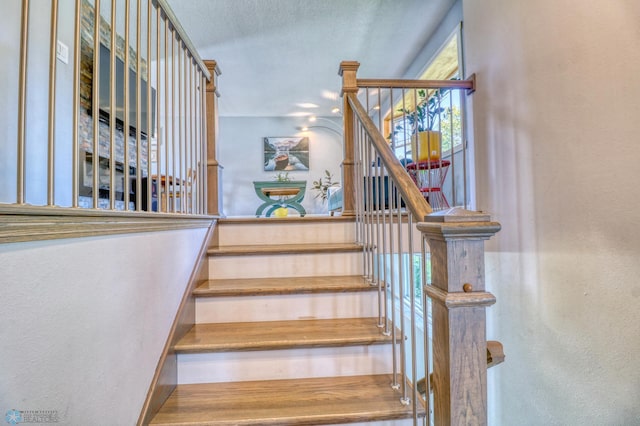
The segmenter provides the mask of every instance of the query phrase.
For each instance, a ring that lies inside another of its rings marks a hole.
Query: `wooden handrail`
[[[468,79],[464,80],[409,80],[387,79],[357,79],[357,86],[360,88],[382,88],[415,89],[466,89],[470,92],[475,91],[475,74],[472,74]]]
[[[189,54],[194,60],[205,77],[210,81],[212,74],[205,63],[200,57],[197,50],[190,39],[166,0],[154,0],[166,16],[189,52]]]
[[[371,139],[371,142],[386,169],[387,174],[394,183],[402,196],[406,206],[418,221],[424,221],[427,215],[431,213],[432,209],[404,168],[396,157],[391,151],[383,136],[381,134],[354,93],[345,93],[349,103],[355,114],[360,121],[365,131]]]

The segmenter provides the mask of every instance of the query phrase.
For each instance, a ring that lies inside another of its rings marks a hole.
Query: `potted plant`
[[[414,161],[436,161],[440,159],[441,155],[441,132],[435,129],[441,113],[446,110],[440,106],[440,99],[443,94],[443,90],[437,89],[429,97],[426,90],[422,89],[417,91],[417,104],[414,110],[402,108],[397,111],[404,113],[406,123],[410,126],[411,132],[412,155]],[[397,126],[396,131],[402,130],[402,126]]]
[[[311,189],[317,192],[316,197],[321,199],[323,204],[327,201],[329,195],[328,192],[329,188],[336,186],[340,183],[333,181],[333,175],[327,170],[325,170],[325,175],[312,183]]]
[[[275,181],[280,182],[287,182],[291,181],[291,179],[288,172],[279,172],[278,174],[274,176]],[[277,208],[273,213],[275,217],[279,217],[280,218],[289,216],[288,215],[288,208],[283,206]],[[280,198],[282,202],[282,197],[280,197]]]

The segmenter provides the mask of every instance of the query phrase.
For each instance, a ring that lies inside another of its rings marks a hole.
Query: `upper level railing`
[[[175,215],[193,217],[218,214],[216,193],[209,197],[207,186],[217,187],[218,166],[215,155],[217,89],[216,76],[220,73],[215,61],[202,61],[181,26],[164,0],[78,0],[74,2],[50,1],[45,5],[24,0],[19,7],[16,2],[2,13],[15,14],[15,27],[3,28],[3,33],[15,36],[15,49],[7,51],[7,57],[0,66],[7,81],[0,88],[0,126],[6,131],[0,147],[0,211],[9,214],[48,214],[135,215],[148,218]]]
[[[473,90],[474,81],[437,81],[363,80],[356,78],[358,62],[342,62],[340,72],[343,78],[344,150],[343,173],[344,203],[343,214],[356,216],[358,242],[362,244],[365,277],[379,290],[379,327],[392,337],[393,388],[402,404],[413,404],[414,424],[487,424],[486,399],[487,342],[485,335],[485,307],[495,302],[494,296],[484,290],[484,241],[500,229],[500,225],[490,221],[489,216],[459,208],[449,208],[449,200],[464,207],[468,206],[466,162],[466,149],[462,123],[456,125],[450,117],[455,113],[453,93]],[[453,173],[448,184],[444,175],[457,164],[462,173]],[[441,134],[435,136],[428,133],[421,142],[419,133],[428,131]],[[459,101],[457,110],[463,113],[465,102]],[[448,138],[441,135],[447,125],[449,129]],[[462,184],[456,183],[456,178],[464,180]]]

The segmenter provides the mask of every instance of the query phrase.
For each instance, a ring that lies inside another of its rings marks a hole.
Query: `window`
[[[462,101],[463,91],[437,90],[409,90],[399,96],[400,100],[394,104],[393,111],[388,113],[385,119],[385,133],[389,135],[395,153],[398,158],[412,158],[411,137],[415,129],[415,124],[411,116],[416,111],[415,104],[421,105],[430,104],[432,116],[427,118],[429,128],[441,131],[441,152],[443,157],[450,156],[453,146],[454,152],[462,146]],[[457,28],[447,40],[419,77],[422,80],[447,80],[460,78],[460,45],[459,28]]]

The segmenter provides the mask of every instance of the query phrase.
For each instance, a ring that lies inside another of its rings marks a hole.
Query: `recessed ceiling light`
[[[340,108],[336,106],[335,108],[334,106],[331,110],[332,113],[336,114],[340,112]]]
[[[317,121],[317,117],[313,116],[311,116],[310,118],[309,116],[309,121],[312,122],[313,122]]]
[[[297,107],[310,109],[312,108],[316,108],[320,107],[316,104],[310,103],[299,103],[295,105],[299,106]]]
[[[337,92],[333,91],[326,90],[322,90],[321,95],[324,99],[326,99],[333,100],[333,101],[337,100],[339,95]]]
[[[302,127],[301,130],[305,132],[309,130],[309,128],[305,126],[306,127]]]
[[[312,115],[312,113],[310,112],[303,112],[300,111],[296,112],[288,113],[287,116],[296,117],[304,117]]]

